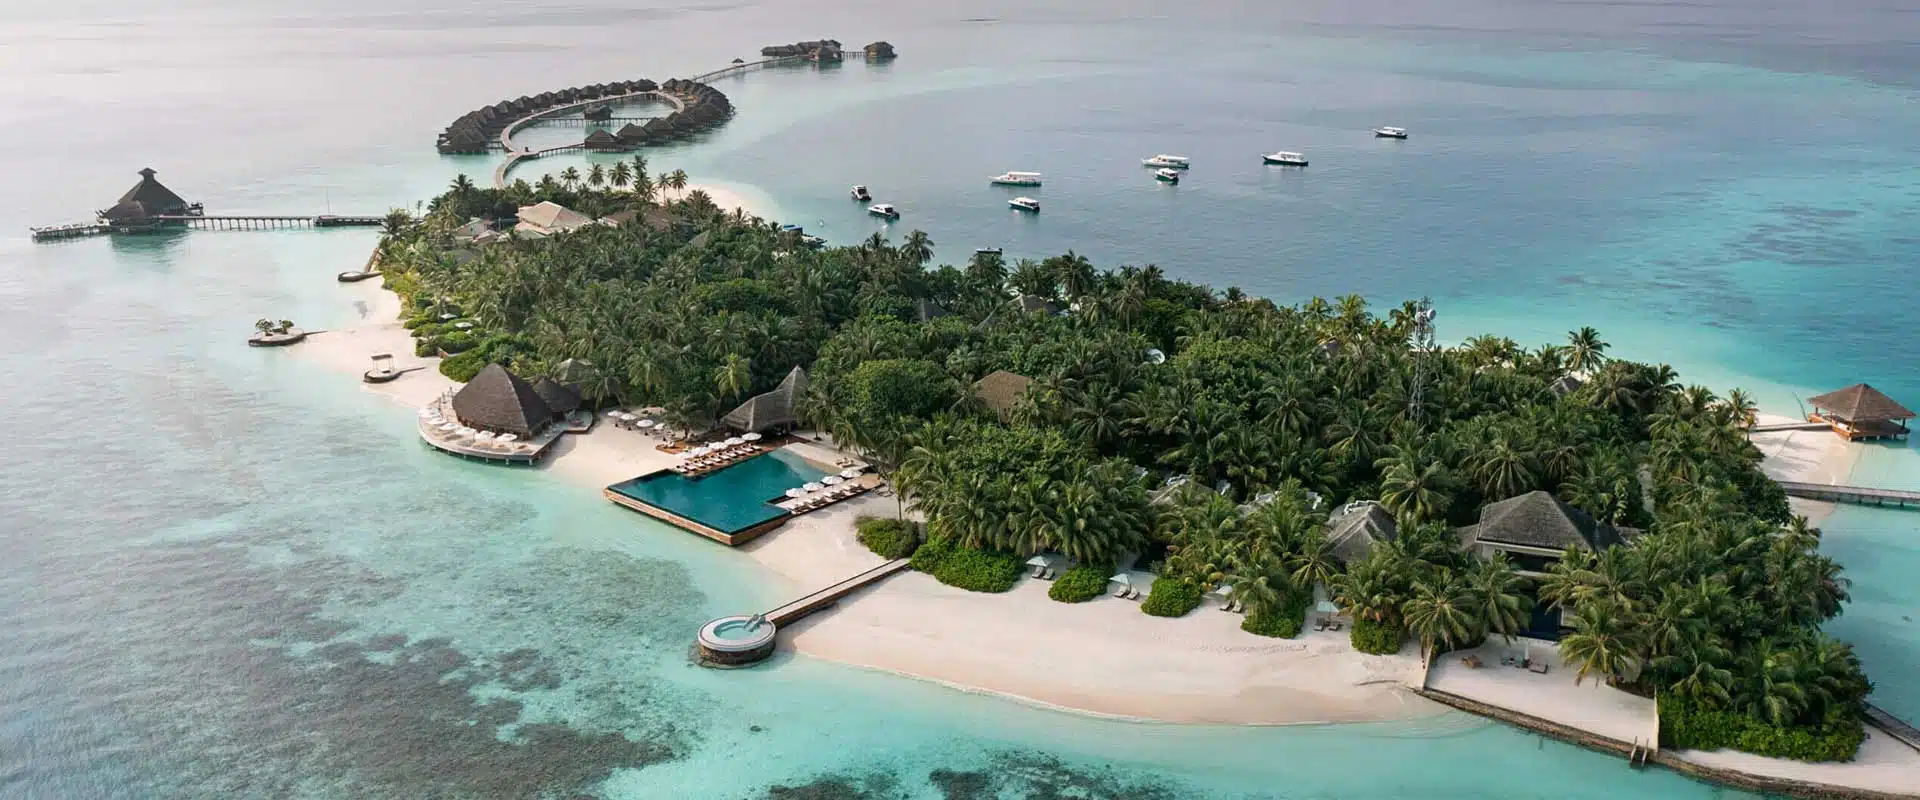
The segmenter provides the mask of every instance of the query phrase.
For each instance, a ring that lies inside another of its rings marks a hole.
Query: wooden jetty
[[[614,117],[597,120],[592,120],[581,117],[544,117],[532,120],[521,127],[544,127],[548,126],[569,127],[603,126],[614,127],[626,124],[643,124],[652,120],[657,117]]]
[[[1904,508],[1910,505],[1920,507],[1920,491],[1901,490],[1785,481],[1777,481],[1788,496],[1831,502],[1844,502],[1865,505],[1882,506],[1891,505]]]
[[[33,241],[50,241],[106,234],[141,233],[175,227],[236,230],[299,227],[316,228],[383,225],[383,216],[321,214],[317,215],[205,215],[202,204],[188,202],[158,182],[153,168],[140,170],[141,181],[120,198],[114,206],[99,212],[93,222],[29,228]]]
[[[887,562],[765,612],[762,616],[778,628],[783,627],[808,615],[833,604],[851,593],[904,570],[909,566],[910,560],[903,558]]]
[[[1823,421],[1810,421],[1808,422],[1791,422],[1760,425],[1750,428],[1749,433],[1761,433],[1795,431],[1823,431],[1831,429],[1831,425]]]
[[[1887,712],[1867,702],[1864,707],[1866,720],[1875,727],[1880,729],[1894,739],[1920,751],[1920,730]]]

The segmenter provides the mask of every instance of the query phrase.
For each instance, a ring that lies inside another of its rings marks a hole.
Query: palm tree
[[[632,192],[643,203],[652,203],[656,196],[657,187],[650,177],[643,173],[639,173],[632,180]]]
[[[1598,331],[1591,327],[1584,327],[1569,333],[1569,345],[1565,353],[1565,363],[1568,369],[1577,373],[1590,373],[1606,362],[1608,358],[1604,355],[1609,345],[1601,339]]]
[[[1498,435],[1491,443],[1469,457],[1469,463],[1483,493],[1490,498],[1501,499],[1517,496],[1533,488],[1536,480],[1530,455],[1517,449],[1506,435]]]
[[[1413,595],[1404,602],[1402,611],[1408,630],[1420,638],[1424,652],[1430,659],[1436,652],[1436,646],[1444,643],[1450,647],[1468,642],[1479,625],[1476,615],[1476,601],[1463,583],[1449,571],[1445,571],[1432,582],[1421,581],[1415,584]]]
[[[1497,634],[1510,643],[1516,634],[1525,629],[1532,601],[1526,594],[1527,579],[1518,574],[1503,554],[1496,554],[1494,558],[1480,562],[1467,572],[1466,584],[1475,604],[1482,629],[1491,634]]]
[[[471,179],[464,173],[460,173],[455,177],[450,185],[450,189],[457,199],[464,200],[475,190],[475,186]]]
[[[1639,622],[1618,603],[1605,598],[1579,603],[1570,622],[1573,632],[1562,639],[1559,645],[1560,654],[1566,663],[1577,665],[1576,685],[1592,674],[1603,675],[1609,683],[1632,678],[1640,669]]]
[[[714,373],[714,386],[723,398],[733,398],[745,393],[751,384],[751,361],[735,353],[727,353]]]
[[[609,183],[616,189],[624,189],[630,184],[633,177],[632,169],[627,162],[621,161],[615,163],[609,171],[608,178]]]
[[[677,169],[660,179],[660,187],[679,192],[684,191],[689,184],[687,173],[681,169]]]
[[[1398,516],[1406,516],[1419,521],[1437,519],[1443,516],[1451,499],[1445,491],[1446,480],[1445,465],[1437,461],[1416,467],[1411,458],[1391,460],[1381,482],[1380,504]]]
[[[630,159],[631,169],[631,179],[636,182],[649,176],[648,167],[648,161],[644,155],[636,154]]]
[[[929,262],[933,255],[933,242],[925,232],[920,230],[914,230],[905,237],[899,248],[900,255],[915,265],[923,265]]]
[[[384,238],[390,240],[396,239],[409,230],[414,222],[412,215],[406,209],[392,209],[382,218],[381,229]]]
[[[559,179],[563,187],[570,191],[572,190],[580,183],[581,177],[579,170],[575,167],[570,166],[560,172]]]
[[[586,176],[586,182],[588,186],[597,189],[605,185],[606,179],[606,169],[600,164],[597,163],[592,165]]]

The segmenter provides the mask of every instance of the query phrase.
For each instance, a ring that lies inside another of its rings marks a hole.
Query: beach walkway
[[[909,559],[902,558],[884,563],[763,613],[764,618],[778,627],[782,627],[807,615],[831,605],[851,593],[904,570],[909,566]]]
[[[1845,502],[1866,505],[1882,506],[1891,505],[1904,508],[1910,505],[1920,506],[1920,491],[1901,490],[1787,481],[1776,481],[1789,496],[1832,502]]]
[[[1496,638],[1471,651],[1455,651],[1438,657],[1428,674],[1425,688],[1549,722],[1612,741],[1625,753],[1637,746],[1657,747],[1659,725],[1655,701],[1607,686],[1604,681],[1594,676],[1576,686],[1573,671],[1562,666],[1557,648],[1552,643],[1518,640],[1511,646]],[[1545,674],[1502,664],[1503,657],[1527,658],[1548,668]],[[1483,666],[1469,667],[1461,659],[1476,655]]]

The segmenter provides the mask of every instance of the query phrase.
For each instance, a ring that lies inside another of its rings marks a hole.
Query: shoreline
[[[1353,651],[1345,633],[1303,631],[1295,639],[1269,639],[1240,631],[1240,617],[1207,604],[1181,618],[1163,619],[1140,614],[1137,603],[1105,595],[1087,603],[1065,605],[1046,597],[1046,582],[1026,576],[1009,592],[990,596],[948,587],[923,574],[907,572],[867,589],[830,611],[788,626],[786,643],[797,654],[1050,710],[1138,724],[1309,725],[1409,720],[1451,713],[1448,708],[1418,695],[1425,673],[1412,644],[1395,656],[1369,656]],[[896,501],[869,495],[799,517],[738,550],[790,594],[805,593],[883,562],[854,539],[855,516],[895,516]],[[362,325],[339,327],[292,350],[296,356],[357,377],[375,352],[393,353],[396,368],[427,367],[393,382],[363,387],[407,407],[419,407],[457,384],[437,372],[438,359],[414,357],[410,333],[399,323],[400,302],[383,282],[343,285],[353,298],[365,303]],[[591,433],[565,435],[536,469],[591,490],[668,466],[677,459],[637,432],[598,424]],[[1850,475],[1860,451],[1823,430],[1754,434],[1767,474],[1779,480],[1836,482]],[[1795,511],[1817,522],[1831,512],[1833,504],[1793,499]],[[701,186],[719,203],[749,208],[747,199],[722,187]],[[832,451],[805,444],[792,446],[811,459],[832,461]],[[1789,421],[1786,417],[1762,415],[1762,422]]]

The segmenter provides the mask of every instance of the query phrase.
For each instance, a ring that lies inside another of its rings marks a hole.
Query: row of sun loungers
[[[1130,586],[1122,585],[1114,594],[1115,597],[1124,599],[1139,600],[1144,594],[1137,588]]]
[[[788,509],[793,514],[803,513],[853,497],[868,491],[871,488],[863,484],[841,484],[801,499]]]
[[[760,446],[748,444],[717,453],[694,458],[672,466],[671,470],[684,475],[696,475],[711,471],[763,453],[767,449]]]
[[[1317,619],[1314,628],[1317,631],[1338,631],[1342,630],[1343,624],[1337,619],[1323,616]]]

